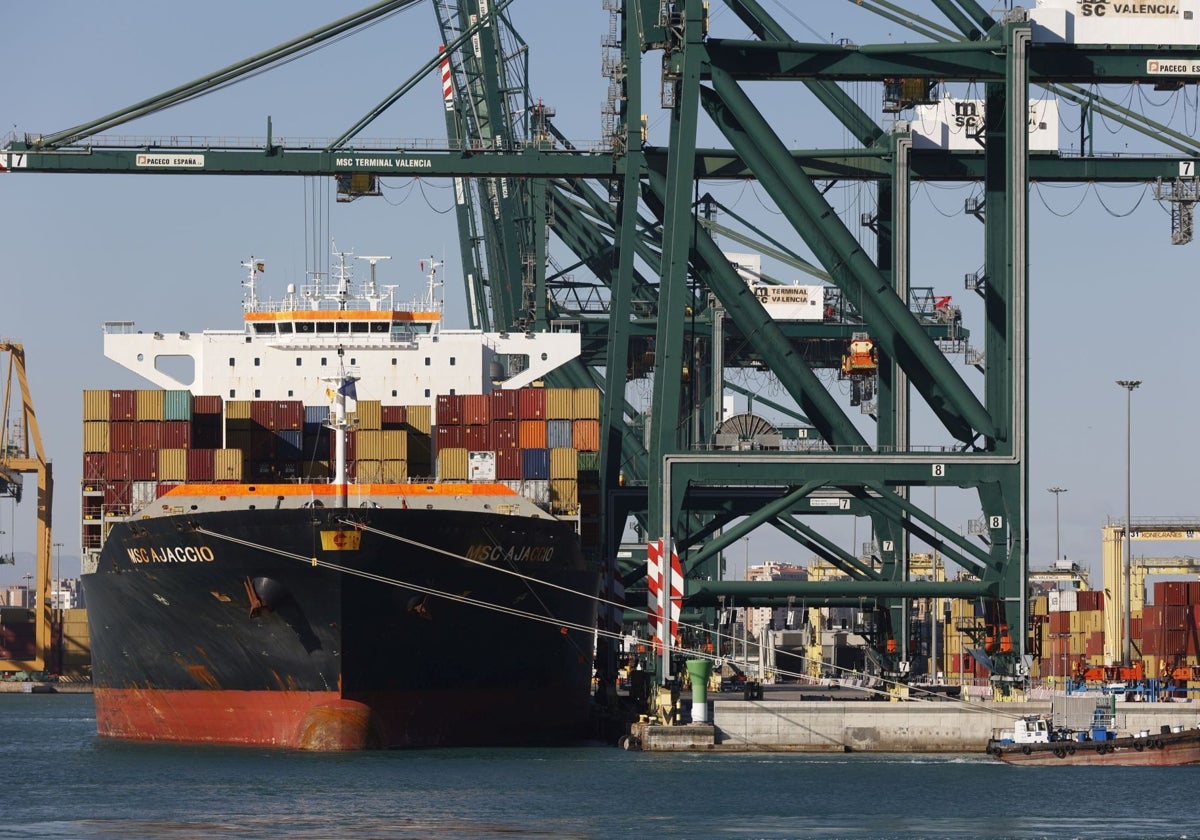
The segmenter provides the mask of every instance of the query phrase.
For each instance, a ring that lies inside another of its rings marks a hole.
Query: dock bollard
[[[707,706],[707,685],[711,670],[711,661],[704,659],[695,659],[686,661],[686,667],[692,684],[692,723],[708,723]]]

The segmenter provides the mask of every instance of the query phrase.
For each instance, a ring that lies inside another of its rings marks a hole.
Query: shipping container
[[[223,446],[223,430],[219,415],[205,414],[198,414],[193,417],[190,427],[190,447],[215,449]]]
[[[468,451],[468,476],[471,481],[493,481],[497,480],[496,461],[496,453],[492,451]]]
[[[128,512],[131,496],[131,480],[112,481],[111,479],[105,487],[104,500],[105,514],[123,514]]]
[[[380,400],[357,400],[354,413],[359,430],[379,431],[382,427],[382,409]]]
[[[244,462],[244,455],[239,449],[217,449],[214,453],[213,459],[214,467],[214,480],[224,482],[239,482],[243,480]]]
[[[547,448],[547,423],[543,420],[520,420],[518,424],[518,442],[521,449],[538,449]]]
[[[159,389],[142,389],[135,392],[135,419],[139,421],[162,421],[164,417],[164,392]]]
[[[402,405],[383,405],[381,408],[381,426],[383,430],[404,430],[406,422],[406,407]]]
[[[519,391],[498,389],[492,391],[489,397],[489,408],[492,421],[503,420],[514,421],[520,419],[519,398]]]
[[[575,479],[567,478],[551,478],[550,483],[550,502],[551,512],[559,514],[575,514],[578,508],[577,483]]]
[[[572,424],[572,439],[571,446],[580,451],[599,452],[600,430],[598,420],[590,419],[575,419]]]
[[[546,420],[545,392],[542,388],[523,388],[518,390],[518,414],[520,420]]]
[[[110,391],[106,390],[83,390],[83,421],[110,421]]]
[[[428,405],[407,405],[405,409],[405,422],[409,429],[427,436],[432,434],[432,407]]]
[[[463,399],[461,395],[448,394],[437,396],[434,420],[438,426],[448,426],[461,425],[463,412]]]
[[[545,388],[545,420],[574,420],[574,389],[568,388]]]
[[[225,416],[227,420],[247,420],[251,419],[251,409],[252,401],[248,400],[229,400],[224,403]]]
[[[163,391],[163,419],[169,421],[191,421],[193,414],[193,399],[190,391],[179,389]]]
[[[408,456],[408,432],[400,429],[381,430],[381,458],[386,461],[407,460]]]
[[[136,421],[110,421],[109,430],[110,451],[119,452],[132,452],[136,447]]]
[[[188,479],[189,449],[170,448],[158,450],[158,478],[162,481],[184,481]]]
[[[406,459],[386,459],[381,462],[382,482],[392,484],[408,482],[408,468]]]
[[[198,395],[193,397],[192,404],[193,420],[196,415],[218,415],[222,414],[223,408],[222,397],[214,395]]]
[[[436,428],[437,451],[440,453],[443,449],[453,449],[464,448],[464,427],[457,425],[438,425]]]
[[[466,481],[469,475],[468,464],[468,450],[460,447],[448,447],[444,449],[438,448],[438,466],[437,475],[440,480],[449,481]]]
[[[507,420],[493,420],[489,428],[489,448],[496,451],[508,449],[515,450],[519,449],[519,425],[517,421]]]
[[[381,483],[383,480],[383,470],[382,461],[375,459],[358,459],[355,464],[354,479],[360,484],[366,484]]]
[[[88,453],[106,453],[111,449],[110,437],[110,423],[106,421],[83,421],[83,452]]]
[[[110,399],[109,416],[109,421],[136,421],[137,409],[137,392],[129,389],[109,390]]]
[[[573,420],[598,420],[601,406],[600,391],[596,388],[575,388],[573,402]]]
[[[509,448],[507,449],[500,449],[496,451],[496,479],[502,481],[513,481],[522,479],[522,450]]]
[[[598,482],[598,473],[600,465],[599,453],[596,451],[579,451],[578,456],[578,467],[579,477],[581,481],[584,479],[585,474],[593,480]],[[1044,606],[1045,598],[1043,595],[1042,600]]]
[[[135,481],[157,481],[159,477],[158,468],[158,450],[138,450],[131,453],[131,478]]]
[[[187,470],[186,480],[197,482],[209,482],[214,480],[214,458],[215,448],[207,448],[203,449],[192,449],[186,450]],[[162,476],[162,480],[168,480],[167,476]]]
[[[159,482],[151,480],[134,480],[131,484],[131,504],[135,511],[154,503],[159,498],[158,488]]]
[[[330,411],[328,405],[321,405],[311,406],[304,406],[304,423],[306,427],[311,426],[320,426],[328,420]]]
[[[472,394],[462,396],[462,424],[467,425],[487,425],[491,420],[489,400],[488,395],[481,395]]]
[[[290,461],[298,461],[304,457],[303,446],[303,432],[298,429],[281,429],[276,434],[276,439],[275,457],[281,460]]]
[[[1092,611],[1104,609],[1104,594],[1102,590],[1095,590],[1093,591],[1079,591],[1077,595],[1077,603],[1079,611]]]
[[[546,446],[551,449],[560,448],[572,448],[572,420],[552,419],[546,422]]]
[[[83,460],[83,464],[82,477],[84,482],[101,480],[106,478],[107,452],[85,452]]]
[[[550,448],[550,479],[568,479],[575,481],[578,476],[578,453],[572,448],[568,447]]]
[[[547,481],[550,477],[550,451],[546,448],[522,448],[522,479]]]
[[[134,449],[140,451],[157,451],[167,446],[163,437],[164,423],[160,420],[146,420],[135,422],[135,438]]]
[[[479,451],[488,450],[490,446],[490,430],[488,426],[472,425],[463,427],[463,440],[462,445],[469,450],[477,450]]]

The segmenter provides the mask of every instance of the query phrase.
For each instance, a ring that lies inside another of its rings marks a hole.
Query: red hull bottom
[[[1012,764],[1033,765],[1102,765],[1125,766],[1176,766],[1200,763],[1200,731],[1190,730],[1180,733],[1163,734],[1144,738],[1122,738],[1106,742],[1055,742],[1033,745],[994,745],[989,747],[989,752],[1002,761]]]
[[[545,692],[423,692],[389,693],[354,699],[343,698],[338,692],[110,689],[97,688],[94,692],[98,735],[127,740],[240,745],[321,751],[343,751],[376,748],[517,744],[563,740],[579,736],[586,721],[586,707],[549,700]]]

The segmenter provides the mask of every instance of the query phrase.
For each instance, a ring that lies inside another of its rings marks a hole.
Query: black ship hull
[[[599,571],[584,562],[571,524],[546,518],[419,508],[292,508],[180,514],[117,523],[108,535],[97,569],[84,577],[90,622],[98,733],[127,739],[246,744],[309,749],[501,744],[563,741],[586,731]]]

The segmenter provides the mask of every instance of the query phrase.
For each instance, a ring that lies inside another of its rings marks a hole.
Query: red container
[[[304,411],[302,402],[295,400],[257,400],[251,402],[251,419],[264,428],[272,430],[299,430],[303,428]]]
[[[1050,623],[1050,632],[1056,634],[1070,632],[1070,613],[1064,612],[1053,612],[1049,613]]]
[[[209,395],[193,397],[193,403],[192,410],[193,416],[198,414],[203,415],[221,415],[222,411],[222,398],[219,396]]]
[[[187,481],[212,481],[214,477],[214,451],[210,449],[190,449],[187,454]]]
[[[582,419],[572,421],[572,447],[578,451],[585,452],[598,452],[600,440],[599,421],[595,420]]]
[[[189,448],[191,443],[191,424],[187,421],[164,421],[162,425],[161,439],[163,448]]]
[[[190,447],[216,449],[222,447],[222,432],[219,415],[200,415],[193,418],[190,434]]]
[[[490,427],[490,443],[488,448],[495,451],[499,451],[507,449],[519,450],[518,429],[518,422],[509,420],[493,420]]]
[[[132,452],[136,447],[136,423],[131,421],[110,422],[110,432],[109,447],[111,452]]]
[[[163,447],[163,423],[159,421],[138,421],[135,425],[135,450],[142,451],[156,451],[162,448],[179,448],[177,447]]]
[[[545,394],[544,390],[539,388],[523,388],[518,390],[518,414],[520,420],[546,420]]]
[[[489,408],[492,420],[519,420],[519,390],[493,390],[489,397]]]
[[[1163,648],[1160,655],[1171,657],[1182,657],[1186,656],[1187,646],[1187,631],[1183,629],[1176,630],[1168,629],[1162,633],[1163,643]]]
[[[122,505],[127,506],[131,503],[131,483],[127,480],[120,481],[110,481],[105,488],[104,503],[106,507],[118,506]]]
[[[469,425],[461,427],[463,432],[463,441],[462,446],[471,451],[486,451],[491,448],[490,441],[490,430],[488,426],[484,425]]]
[[[501,481],[513,481],[522,479],[522,455],[520,449],[507,448],[496,450],[496,480]]]
[[[1079,591],[1077,594],[1077,606],[1079,611],[1089,611],[1102,610],[1104,606],[1103,590],[1093,590],[1091,591]]]
[[[1164,581],[1156,583],[1155,589],[1156,593],[1155,602],[1167,605],[1187,605],[1189,593],[1187,582],[1181,581]],[[1160,601],[1158,595],[1161,590],[1163,597]]]
[[[435,430],[435,434],[436,446],[439,451],[446,448],[464,448],[464,427],[457,425],[448,425],[446,426],[438,425]]]
[[[401,405],[386,405],[381,407],[381,425],[383,430],[404,430],[407,419],[407,411],[405,406]]]
[[[345,456],[350,472],[349,475],[354,475],[351,467],[356,458],[356,435],[353,431],[346,435]],[[329,454],[328,458],[332,469],[336,456],[336,437],[333,435],[329,435]]]
[[[83,479],[85,482],[90,481],[102,480],[106,477],[107,461],[109,453],[85,453],[83,463]]]
[[[464,425],[487,425],[490,421],[490,401],[487,395],[472,395],[463,395],[462,412],[462,421]]]
[[[434,423],[449,426],[462,424],[463,412],[463,395],[438,395],[436,401]]]
[[[109,421],[130,421],[136,419],[137,409],[137,394],[135,390],[110,390]]]
[[[104,469],[104,475],[111,482],[126,482],[132,479],[132,465],[130,452],[110,452],[105,454],[106,463]]]
[[[139,450],[131,453],[131,478],[135,481],[147,481],[158,480],[158,468],[159,454],[157,450]]]
[[[1190,605],[1200,605],[1200,580],[1187,582],[1188,595],[1188,599],[1187,603]]]
[[[1189,609],[1186,605],[1180,604],[1168,604],[1163,607],[1163,626],[1165,630],[1172,631],[1177,631],[1186,629],[1190,620]]]
[[[1160,632],[1164,626],[1164,620],[1163,607],[1158,605],[1147,605],[1143,608],[1142,617],[1142,623],[1143,633],[1148,636],[1153,633]]]

